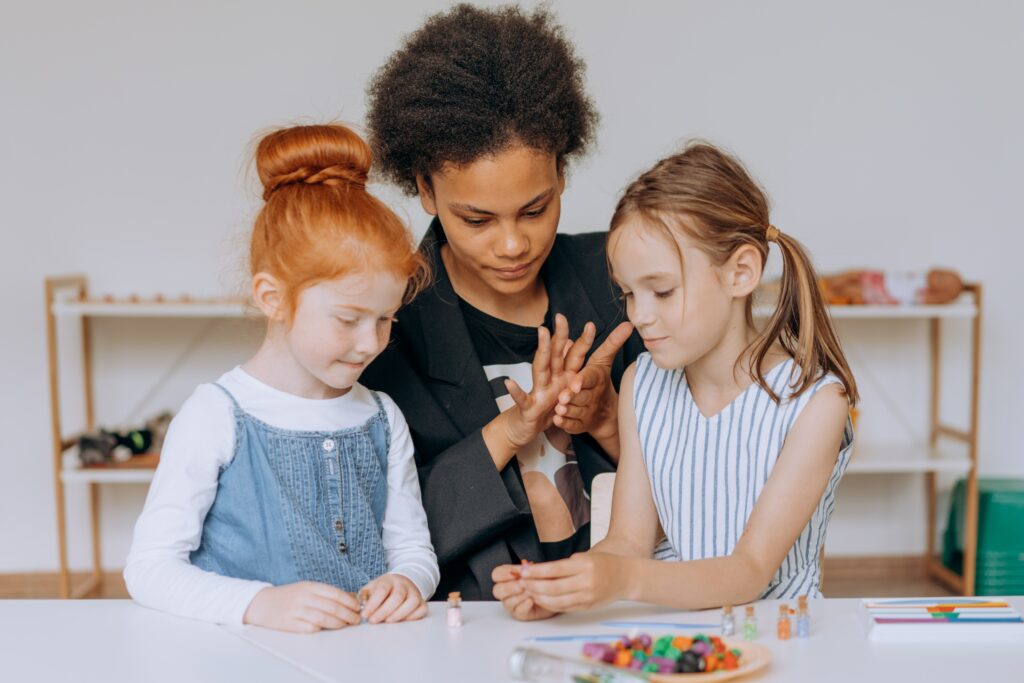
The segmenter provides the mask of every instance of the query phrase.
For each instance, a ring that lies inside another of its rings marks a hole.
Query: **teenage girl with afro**
[[[420,248],[435,274],[432,284],[399,312],[390,345],[364,374],[366,385],[390,394],[408,418],[431,536],[441,568],[440,598],[455,590],[470,600],[492,600],[492,570],[501,564],[562,559],[589,547],[590,484],[595,475],[615,469],[618,459],[617,389],[623,371],[643,348],[625,318],[604,257],[607,233],[557,234],[567,168],[592,144],[597,116],[584,88],[584,65],[549,12],[508,7],[484,9],[461,5],[426,20],[383,65],[369,86],[368,126],[379,174],[418,198],[432,220]]]

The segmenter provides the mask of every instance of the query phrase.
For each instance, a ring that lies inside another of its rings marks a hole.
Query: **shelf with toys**
[[[905,320],[922,319],[971,319],[977,316],[979,309],[974,296],[968,291],[950,303],[929,305],[842,304],[830,306],[830,314],[833,319],[901,319]],[[774,306],[763,304],[754,307],[754,318],[767,318],[774,310]]]
[[[160,458],[158,452],[145,452],[126,459],[116,459],[85,465],[78,454],[82,436],[95,430],[94,416],[93,363],[91,321],[96,318],[244,318],[250,313],[243,301],[234,299],[198,299],[187,296],[171,299],[160,296],[144,299],[135,296],[119,299],[110,296],[91,298],[85,276],[48,277],[45,282],[45,304],[52,434],[55,496],[60,574],[60,593],[62,597],[82,597],[90,595],[99,587],[102,575],[100,560],[100,484],[149,484]],[[77,318],[80,322],[79,335],[83,392],[84,425],[81,433],[65,434],[61,416],[61,370],[59,360],[59,319]],[[92,539],[93,571],[89,579],[79,586],[71,587],[67,553],[66,501],[64,488],[66,484],[87,484]]]
[[[951,303],[927,305],[831,305],[830,310],[833,319],[928,320],[932,387],[929,443],[914,445],[858,445],[847,472],[852,475],[924,474],[926,485],[928,513],[927,546],[929,573],[959,594],[973,594],[977,507],[977,418],[981,315],[981,286],[968,284]],[[102,317],[243,318],[250,312],[241,300],[159,299],[90,299],[84,276],[48,278],[46,282],[51,401],[62,595],[88,595],[100,580],[98,506],[100,484],[150,483],[159,457],[154,455],[99,467],[83,467],[72,453],[78,437],[64,437],[59,414],[60,399],[56,344],[57,317],[80,317],[86,430],[94,429],[89,319]],[[967,320],[972,327],[970,426],[966,430],[949,427],[939,419],[940,364],[942,321]],[[937,515],[937,475],[955,474],[967,477],[967,493],[964,574],[955,576],[938,562],[934,540]],[[93,532],[94,580],[71,592],[67,562],[63,485],[88,483]],[[755,317],[766,318],[774,308],[763,304],[755,307]],[[966,446],[965,453],[949,448],[949,440]]]
[[[856,270],[822,278],[820,284],[833,320],[927,321],[928,325],[928,358],[930,382],[928,437],[926,444],[857,444],[847,470],[851,475],[924,475],[926,496],[926,542],[925,563],[929,577],[943,584],[956,595],[973,595],[975,587],[978,505],[978,417],[982,315],[982,289],[980,284],[964,283],[954,271],[934,269],[912,273]],[[969,355],[964,359],[969,371],[968,426],[960,429],[944,422],[941,413],[943,322],[966,322],[970,327]],[[940,473],[962,476],[966,479],[966,506],[964,518],[964,557],[962,574],[956,574],[944,566],[938,557],[936,545],[937,502]],[[774,305],[761,303],[754,308],[754,317],[764,321],[774,312]],[[778,295],[778,284],[768,283],[760,295],[770,301]]]

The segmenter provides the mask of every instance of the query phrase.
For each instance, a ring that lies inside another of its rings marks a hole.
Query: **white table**
[[[321,680],[331,682],[375,681],[428,683],[512,681],[507,672],[507,657],[516,646],[526,645],[572,656],[579,654],[582,643],[529,643],[526,638],[549,635],[622,633],[625,629],[601,626],[602,621],[632,620],[719,624],[720,610],[684,613],[623,602],[588,614],[562,615],[550,620],[526,623],[512,621],[497,603],[464,603],[464,627],[453,630],[446,627],[444,605],[433,603],[427,619],[410,624],[365,626],[307,636],[280,633],[246,627],[235,629],[243,638],[281,657]],[[859,599],[811,601],[812,633],[809,639],[776,640],[777,604],[774,600],[756,604],[761,636],[757,642],[768,647],[774,655],[769,669],[749,679],[752,683],[840,681],[870,682],[903,681],[965,683],[978,680],[1024,681],[1024,643],[986,646],[982,653],[975,644],[958,648],[947,645],[900,645],[869,642],[856,612]],[[1020,611],[1024,606],[1024,597],[1010,601]],[[692,633],[697,630],[664,629]]]
[[[396,625],[366,625],[311,635],[286,634],[253,627],[222,627],[160,614],[123,600],[59,601],[0,600],[0,681],[93,681],[139,683],[211,681],[352,682],[372,681],[484,683],[508,681],[507,658],[515,647],[526,645],[575,657],[583,643],[530,643],[527,639],[536,636],[622,633],[624,629],[599,625],[604,620],[632,620],[719,624],[719,610],[685,613],[627,603],[580,615],[563,615],[547,621],[523,623],[510,619],[496,603],[465,603],[463,628],[453,630],[446,627],[444,605],[432,602],[429,616],[422,621]],[[812,637],[779,642],[774,636],[778,604],[770,600],[756,605],[762,635],[758,641],[774,652],[770,669],[748,679],[756,683],[838,681],[902,681],[966,683],[973,680],[1024,681],[1024,644],[972,645],[899,645],[868,642],[856,612],[857,600],[812,601]],[[1024,597],[1010,600],[1018,610],[1024,609]],[[692,633],[695,629],[664,629]]]
[[[38,681],[69,683],[216,683],[269,681],[315,683],[314,679],[279,658],[264,652],[216,625],[178,618],[143,608],[127,600],[0,600],[0,681],[11,683]]]

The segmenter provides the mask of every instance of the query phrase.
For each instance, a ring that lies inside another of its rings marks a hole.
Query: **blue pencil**
[[[720,624],[694,623],[651,622],[637,621],[606,621],[601,623],[602,626],[625,628],[673,628],[696,629],[716,629],[720,628]]]
[[[621,639],[622,634],[597,634],[595,635],[564,635],[540,636],[524,638],[525,641],[532,642],[560,642],[583,641],[609,641]]]

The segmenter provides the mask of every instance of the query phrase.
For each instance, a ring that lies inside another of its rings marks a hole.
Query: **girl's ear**
[[[727,276],[726,283],[734,297],[739,298],[749,296],[760,282],[762,274],[762,260],[760,252],[752,245],[745,244],[736,249],[728,261],[726,271]]]
[[[438,215],[434,194],[429,180],[422,175],[417,174],[416,181],[418,192],[422,207],[429,215],[436,216]]]
[[[283,292],[280,282],[273,276],[265,272],[260,272],[253,275],[251,293],[256,306],[268,320],[277,320],[283,318]]]

